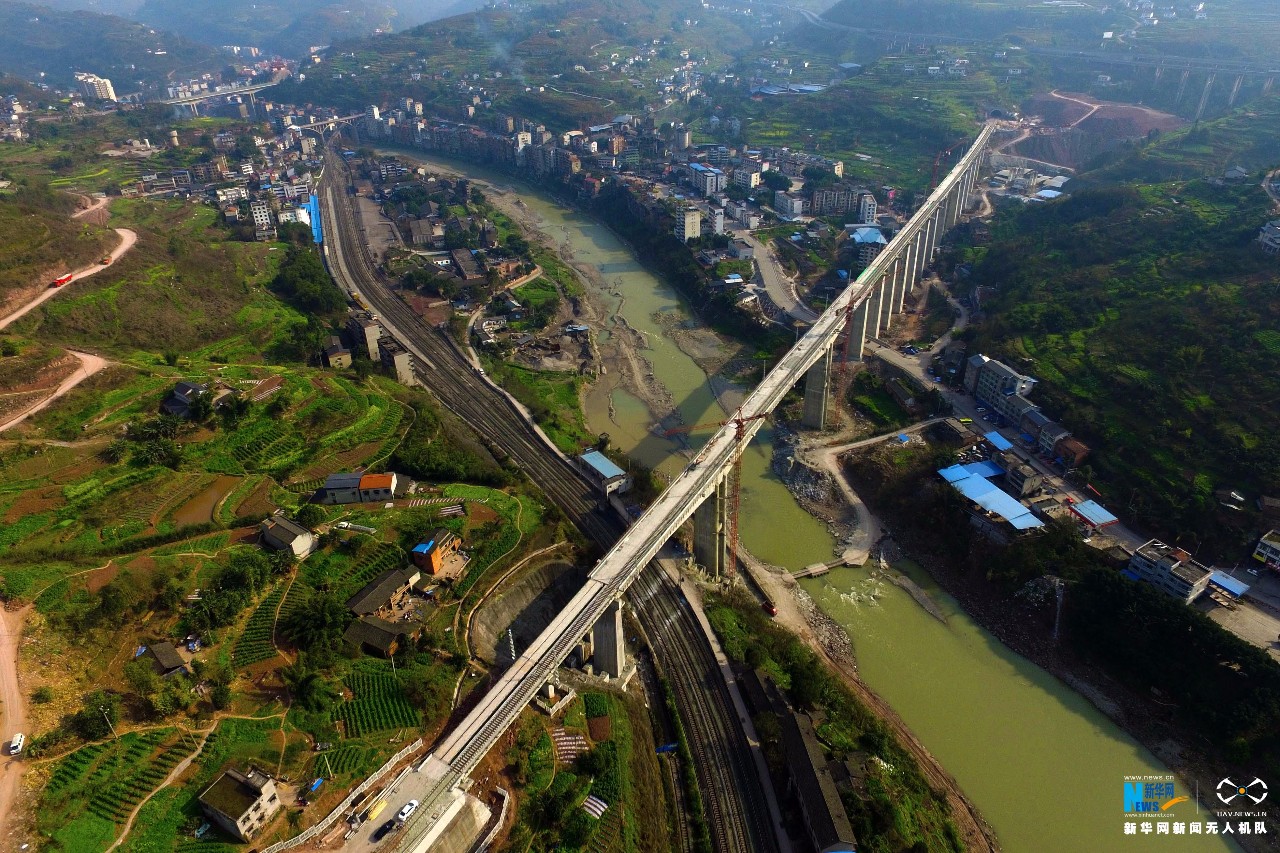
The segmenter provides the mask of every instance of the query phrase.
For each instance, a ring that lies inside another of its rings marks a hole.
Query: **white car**
[[[404,822],[409,818],[419,805],[419,801],[415,800],[409,800],[402,808],[397,815],[397,821]]]

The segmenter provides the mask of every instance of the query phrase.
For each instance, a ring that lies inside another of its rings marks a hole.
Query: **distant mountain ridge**
[[[91,12],[59,10],[40,5],[0,0],[0,70],[33,81],[42,81],[63,88],[73,87],[75,71],[88,71],[111,79],[118,96],[160,84],[174,76],[193,76],[226,65],[226,56],[213,48],[112,15]]]
[[[483,0],[354,0],[350,2],[311,3],[304,0],[228,0],[218,3],[215,11],[208,3],[197,0],[51,0],[51,5],[64,10],[88,10],[119,15],[152,27],[180,34],[213,47],[228,45],[258,47],[267,53],[296,58],[305,55],[309,47],[329,44],[335,41],[364,37],[379,31],[401,31],[437,19],[471,11],[483,5]]]

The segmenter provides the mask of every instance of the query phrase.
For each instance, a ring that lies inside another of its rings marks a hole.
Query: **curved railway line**
[[[362,297],[384,325],[415,357],[415,374],[422,385],[494,447],[506,455],[591,539],[607,550],[624,534],[621,522],[601,509],[592,488],[566,457],[532,426],[524,412],[503,392],[483,379],[444,331],[430,327],[407,307],[381,278],[361,232],[350,194],[346,165],[329,149],[326,154],[326,180],[321,191],[327,240],[325,255],[336,280],[350,295]],[[637,589],[630,593],[642,624],[657,645],[658,661],[671,683],[690,743],[713,844],[718,853],[750,853],[777,850],[762,787],[715,660],[691,612],[665,574],[651,566],[639,575]],[[469,754],[486,739],[478,737],[465,744],[451,765],[463,766],[482,757]],[[440,785],[452,785],[457,778],[445,778]]]

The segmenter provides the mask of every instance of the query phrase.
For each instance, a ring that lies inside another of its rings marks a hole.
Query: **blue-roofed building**
[[[580,468],[605,495],[616,493],[623,493],[629,490],[632,484],[630,476],[604,454],[596,450],[591,450],[580,455],[577,459]]]
[[[983,438],[999,451],[1006,451],[1012,449],[1012,443],[1006,439],[997,431],[991,431],[984,434]]]
[[[1070,505],[1070,511],[1090,526],[1096,529],[1113,524],[1118,521],[1117,517],[1095,501],[1089,500],[1084,502]]]
[[[1242,598],[1250,587],[1241,581],[1224,572],[1215,570],[1211,572],[1209,579],[1209,585],[1213,586],[1234,598]]]
[[[970,515],[974,525],[992,538],[1007,539],[1011,532],[1015,535],[1043,527],[1044,523],[1019,501],[990,482],[988,476],[998,476],[1004,472],[992,462],[979,462],[964,466],[956,465],[937,471],[947,482],[975,506]]]

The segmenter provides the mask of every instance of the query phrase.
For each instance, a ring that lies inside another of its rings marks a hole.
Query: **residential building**
[[[166,642],[151,643],[147,649],[147,654],[150,658],[156,671],[165,678],[178,674],[185,674],[188,670],[187,664],[172,643]]]
[[[875,196],[869,192],[863,192],[859,194],[857,204],[857,217],[859,223],[875,223],[878,207]]]
[[[754,250],[752,245],[744,239],[736,238],[731,243],[729,249],[730,253],[735,259],[744,260],[753,259],[754,255]]]
[[[753,168],[751,163],[745,163],[733,171],[733,180],[734,184],[750,190],[754,189],[760,185],[761,179],[761,173],[758,167]]]
[[[259,241],[275,239],[276,233],[272,223],[272,212],[269,203],[263,200],[253,200],[250,204],[250,212],[254,223],[255,237]]]
[[[86,97],[94,99],[115,101],[117,99],[111,80],[90,73],[76,72],[75,77]]]
[[[849,235],[854,249],[854,257],[859,264],[865,267],[871,263],[885,247],[888,242],[879,228],[870,226],[855,227]]]
[[[1273,570],[1280,571],[1280,531],[1270,530],[1260,538],[1253,555],[1254,559],[1264,564]]]
[[[323,485],[316,492],[314,498],[317,503],[330,505],[360,502],[360,482],[363,475],[359,473],[335,473],[326,477]]]
[[[723,190],[725,185],[726,179],[724,172],[717,168],[705,166],[699,163],[690,163],[691,181],[703,196],[709,197]]]
[[[443,568],[445,558],[461,549],[461,539],[446,529],[437,529],[423,542],[415,546],[411,552],[411,557],[415,565],[427,571],[432,575],[438,575]]]
[[[797,219],[807,214],[809,209],[809,200],[800,195],[791,193],[778,189],[774,194],[773,206],[778,215],[785,219]]]
[[[344,632],[343,639],[364,653],[376,655],[385,658],[391,658],[399,648],[402,640],[406,635],[401,623],[395,623],[373,616],[366,616],[352,622]]]
[[[379,358],[378,343],[383,334],[383,330],[373,315],[366,311],[353,311],[346,324],[347,331],[354,340],[356,349],[365,353],[370,360],[375,360]]]
[[[1057,457],[1062,460],[1064,464],[1071,468],[1078,467],[1084,462],[1090,452],[1090,448],[1077,438],[1073,436],[1068,436],[1061,439],[1055,444],[1054,451]]]
[[[335,344],[331,344],[323,350],[322,354],[325,365],[333,369],[340,369],[350,367],[352,360],[351,352],[344,347],[339,343]]]
[[[1037,380],[1017,372],[998,361],[988,360],[980,367],[975,394],[980,400],[994,405],[996,400],[1009,395],[1027,395],[1032,389]]]
[[[168,414],[184,418],[189,417],[191,406],[196,399],[208,393],[209,389],[208,385],[184,381],[177,383],[161,405],[162,411]]]
[[[249,842],[275,815],[281,807],[274,780],[264,771],[251,766],[246,774],[230,768],[199,795],[200,805],[206,816],[224,831],[244,842]]]
[[[990,359],[984,355],[978,354],[968,358],[966,362],[966,367],[964,377],[964,384],[966,392],[972,395],[976,393],[978,380],[985,365]]]
[[[725,211],[723,207],[712,207],[708,209],[705,224],[709,233],[717,235],[724,234]]]
[[[273,550],[289,551],[298,561],[304,559],[318,548],[318,541],[309,529],[282,515],[276,515],[262,521],[259,526],[260,534],[260,542],[263,546]]]
[[[632,482],[630,476],[601,452],[593,450],[582,454],[577,459],[579,466],[604,494],[625,493],[631,486]]]
[[[1211,573],[1209,569],[1196,561],[1184,550],[1153,539],[1141,546],[1131,557],[1129,564],[1131,575],[1149,583],[1169,595],[1189,604],[1203,592],[1209,583]]]
[[[359,483],[360,501],[365,502],[386,501],[394,499],[398,481],[397,474],[393,473],[366,473],[362,475]]]
[[[1015,456],[1015,464],[1010,465],[1007,469],[1005,474],[1006,490],[1016,497],[1021,498],[1034,493],[1039,489],[1044,481],[1044,477],[1028,464],[1018,461]]]
[[[810,212],[815,216],[843,215],[856,207],[858,196],[857,192],[851,188],[837,186],[815,190],[812,195],[810,203]]]
[[[381,573],[347,600],[346,607],[357,616],[373,616],[393,621],[409,600],[413,586],[422,576],[416,569],[393,568]]]
[[[675,236],[683,242],[701,236],[701,212],[695,207],[687,205],[676,217],[676,225],[674,231]]]
[[[1280,253],[1280,218],[1266,223],[1260,230],[1258,241],[1262,246],[1264,252],[1268,254],[1276,254]]]
[[[1070,432],[1059,424],[1050,422],[1042,428],[1037,440],[1037,447],[1040,452],[1046,455],[1053,455],[1057,445],[1070,436]]]
[[[367,105],[365,113],[366,119],[375,122],[380,121],[380,110],[378,106],[374,105]]]
[[[465,281],[475,281],[484,278],[483,271],[472,250],[464,248],[458,248],[451,251],[451,257],[457,270],[457,274]]]
[[[410,386],[415,384],[411,354],[398,342],[392,338],[383,335],[378,341],[378,356],[383,368],[401,383]]]

